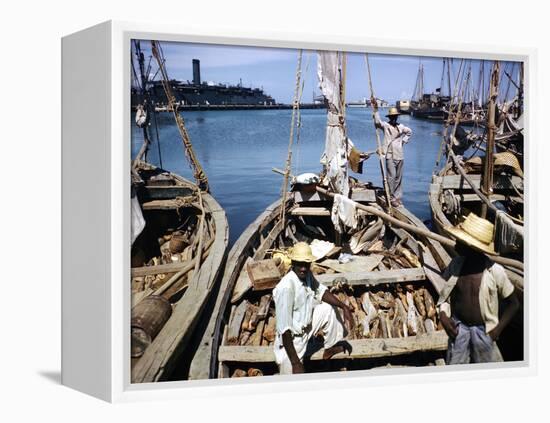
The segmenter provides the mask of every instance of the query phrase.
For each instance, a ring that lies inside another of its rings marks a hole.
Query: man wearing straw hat
[[[438,303],[441,323],[449,336],[449,343],[447,353],[447,364],[455,364],[497,362],[504,361],[496,343],[497,339],[519,308],[519,302],[514,292],[514,288],[502,266],[491,261],[485,254],[495,255],[493,240],[493,224],[471,213],[458,227],[446,227],[447,232],[456,239],[456,252],[460,255],[452,260],[444,275],[447,282],[441,293]],[[503,306],[499,313],[499,300]]]
[[[273,290],[273,294],[276,310],[276,338],[274,343],[275,357],[281,374],[304,373],[304,366],[302,360],[309,346],[314,346],[314,339],[322,340],[325,350],[322,359],[328,359],[335,354],[342,352],[346,349],[342,341],[344,337],[344,325],[338,317],[334,307],[343,309],[344,318],[351,331],[354,321],[351,309],[328,291],[326,287],[316,280],[310,270],[311,263],[315,260],[310,246],[304,242],[298,242],[292,249],[290,256],[292,262],[291,269],[281,280]]]
[[[378,111],[378,106],[376,98],[372,98],[371,103],[373,108],[375,127],[384,131],[384,144],[382,153],[385,157],[386,165],[386,171],[392,206],[397,207],[402,205],[402,188],[403,166],[404,155],[403,152],[403,145],[407,143],[412,135],[412,130],[404,125],[397,122],[398,117],[400,114],[396,107],[391,107],[386,116],[390,119],[386,122],[381,121]]]

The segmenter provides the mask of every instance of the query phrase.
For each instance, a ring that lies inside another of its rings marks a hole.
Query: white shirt
[[[294,271],[290,270],[281,280],[273,290],[273,297],[275,302],[276,312],[276,327],[277,335],[280,336],[288,330],[295,336],[303,336],[311,325],[314,307],[322,302],[322,297],[327,288],[316,280],[309,271],[305,282],[300,280]]]
[[[514,287],[507,276],[503,267],[497,263],[493,263],[491,267],[483,271],[479,292],[479,300],[481,316],[485,324],[486,334],[496,327],[499,321],[499,299],[508,297],[514,292]],[[452,291],[458,280],[464,261],[464,257],[454,257],[442,276],[448,281],[446,287],[451,289],[443,289],[438,304],[440,311],[445,311],[448,316],[451,317],[450,306],[448,300]]]
[[[375,126],[384,131],[384,141],[383,152],[386,159],[403,160],[403,145],[407,143],[412,135],[412,130],[402,124],[398,124],[394,126],[387,122],[381,121],[378,110],[374,114]]]

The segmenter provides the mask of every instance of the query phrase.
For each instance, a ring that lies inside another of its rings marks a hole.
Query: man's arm
[[[494,340],[497,340],[504,328],[508,325],[519,308],[520,304],[517,295],[517,293],[513,285],[510,281],[503,267],[497,264],[493,264],[491,268],[492,274],[496,281],[499,298],[502,299],[502,315],[496,327],[487,334]]]
[[[355,324],[351,308],[345,304],[341,301],[335,296],[327,290],[323,294],[322,301],[334,306],[338,307],[343,309],[344,313],[344,318],[348,323],[350,331],[354,328]]]
[[[292,367],[293,374],[298,373],[303,373],[305,372],[303,364],[299,358],[296,352],[293,342],[293,337],[291,332],[292,331],[288,330],[283,333],[282,338],[283,345],[291,363]]]
[[[517,311],[519,310],[520,305],[515,288],[512,294],[502,300],[502,315],[496,327],[487,334],[495,341],[497,340],[504,329],[510,322]]]
[[[402,139],[403,143],[408,143],[412,135],[412,130],[409,128],[403,125],[402,128],[403,137]]]
[[[379,129],[383,129],[383,123],[380,118],[378,110],[378,105],[376,99],[373,97],[371,97],[371,104],[373,111],[373,116],[375,127]]]
[[[457,326],[454,322],[447,314],[444,310],[439,313],[439,318],[444,329],[447,334],[451,339],[455,339],[458,335],[458,331]]]

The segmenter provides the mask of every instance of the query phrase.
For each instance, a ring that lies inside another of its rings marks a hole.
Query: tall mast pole
[[[524,84],[524,62],[520,62],[519,73],[519,80],[518,101],[518,109],[516,118],[519,118],[523,113],[523,106]]]
[[[378,129],[375,123],[375,135],[377,143],[377,153],[379,157],[379,161],[381,174],[383,182],[389,214],[393,216],[393,213],[390,194],[388,182],[384,165],[383,158],[383,152]],[[371,99],[376,100],[375,94],[373,89],[371,73],[370,65],[368,57],[368,53],[365,53],[365,57],[367,68],[369,84]],[[374,107],[372,113],[374,123],[376,109]]]
[[[487,139],[486,152],[484,167],[482,192],[486,195],[489,200],[492,193],[493,181],[493,154],[495,139],[495,121],[496,99],[498,95],[500,67],[500,63],[496,60],[491,73],[490,88],[490,93],[488,111]],[[486,218],[487,214],[487,204],[482,203],[481,216],[482,218]]]
[[[140,76],[140,90],[141,98],[144,104],[143,105],[146,115],[146,123],[142,126],[143,138],[143,143],[134,161],[134,166],[139,161],[146,158],[150,143],[150,140],[148,130],[148,122],[152,105],[149,102],[145,103],[147,92],[147,76],[145,70],[144,59],[144,55],[141,49],[140,41],[135,39],[134,44],[136,58],[139,66]]]

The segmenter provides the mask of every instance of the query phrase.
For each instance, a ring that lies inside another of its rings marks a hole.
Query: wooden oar
[[[456,244],[456,241],[436,233],[399,220],[392,216],[374,207],[355,202],[357,208],[379,217],[396,226],[407,230],[421,236],[427,237],[435,240],[444,245],[454,249]],[[494,262],[523,270],[525,265],[520,261],[494,255],[489,255]],[[316,186],[316,191],[333,199],[335,194],[334,194],[323,188]],[[271,170],[284,176],[284,171],[274,168]]]

